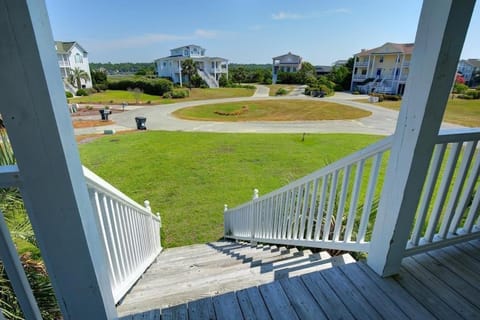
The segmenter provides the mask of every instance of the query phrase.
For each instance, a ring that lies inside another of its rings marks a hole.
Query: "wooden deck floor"
[[[470,242],[436,250],[404,259],[400,274],[396,277],[383,279],[372,272],[366,264],[360,262],[341,266],[292,278],[288,278],[262,285],[198,300],[168,308],[153,310],[139,314],[123,317],[122,319],[265,319],[425,319],[480,319],[480,240],[475,240]]]

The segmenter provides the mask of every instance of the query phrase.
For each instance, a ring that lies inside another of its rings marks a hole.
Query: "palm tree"
[[[76,85],[77,89],[80,89],[81,87],[81,80],[87,81],[91,79],[90,78],[89,74],[85,71],[77,67],[73,68],[75,69],[70,69],[69,81],[72,85]]]
[[[192,85],[192,77],[197,73],[197,69],[194,61],[192,60],[194,59],[185,59],[181,64],[182,72],[188,76],[188,86],[191,91]]]

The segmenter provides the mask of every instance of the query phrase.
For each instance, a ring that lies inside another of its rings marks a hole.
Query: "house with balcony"
[[[197,45],[188,45],[170,50],[170,56],[165,57],[155,60],[156,70],[159,77],[170,77],[174,83],[178,83],[181,85],[189,80],[186,75],[182,73],[181,63],[187,59],[191,59],[194,61],[197,68],[198,74],[207,84],[211,88],[219,88],[219,80],[222,75],[228,76],[228,60],[220,57],[209,57],[205,55],[206,49],[203,48]]]
[[[467,59],[465,60],[460,60],[458,64],[457,72],[462,75],[465,80],[466,84],[472,87],[479,85],[478,81],[475,81],[474,76],[476,73],[480,73],[480,59]]]
[[[272,83],[276,85],[277,81],[279,72],[296,72],[300,70],[302,62],[302,57],[289,52],[288,53],[277,57],[272,58],[273,62],[272,63]]]
[[[414,43],[395,43],[387,42],[381,46],[373,49],[363,49],[358,53],[354,55],[354,65],[352,74],[351,91],[358,91],[362,93],[369,93],[373,92],[404,95],[406,81],[409,75],[411,58],[414,47]]]
[[[16,164],[0,166],[0,186],[19,188],[64,319],[119,319],[175,319],[477,319],[480,312],[480,179],[480,128],[441,131],[441,124],[474,7],[475,0],[451,1],[425,0],[421,10],[408,78],[394,134],[362,150],[264,195],[255,192],[252,200],[232,208],[224,207],[224,241],[197,245],[175,251],[162,250],[160,239],[161,220],[151,209],[155,204],[139,204],[81,165],[64,93],[46,7],[43,1],[2,1],[0,37],[0,53],[2,103],[0,109],[16,158]],[[0,214],[0,257],[25,318],[38,320],[42,317],[2,214]],[[362,252],[366,261],[355,261],[346,252]],[[270,274],[268,281],[261,283],[258,276]],[[323,250],[343,253],[333,258]],[[314,248],[322,251],[315,253],[301,248]],[[210,267],[208,277],[200,270]]]
[[[57,55],[58,64],[60,68],[60,72],[66,88],[69,91],[73,90],[73,94],[78,88],[71,88],[71,84],[68,83],[68,77],[73,69],[78,68],[84,71],[88,74],[89,78],[88,80],[84,79],[81,79],[81,84],[82,88],[91,88],[92,84],[90,71],[88,57],[88,52],[81,46],[76,42],[69,42],[55,41],[55,48]]]

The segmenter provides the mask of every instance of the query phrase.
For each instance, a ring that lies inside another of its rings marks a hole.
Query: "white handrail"
[[[256,199],[224,212],[225,237],[241,240],[345,250],[369,252],[369,234],[374,224],[371,220],[375,198],[379,196],[382,183],[378,178],[383,165],[383,154],[390,149],[394,136],[387,138],[315,172]],[[480,237],[480,129],[455,129],[440,132],[438,136],[414,224],[405,254],[410,255],[458,242]]]
[[[479,217],[480,213],[480,152],[479,148],[480,130],[476,129],[458,129],[441,131],[438,137],[416,214],[415,221],[405,254],[407,256],[455,243],[480,237]]]
[[[275,243],[357,251],[368,251],[368,233],[372,230],[368,225],[371,208],[375,199],[380,194],[380,184],[377,182],[384,154],[391,146],[393,137],[387,137],[379,142],[276,190],[235,208],[225,211],[225,237],[244,240],[259,241]]]
[[[160,235],[161,221],[159,216],[151,213],[149,203],[145,203],[149,207],[143,207],[85,167],[83,167],[85,178],[93,209],[96,215],[100,233],[103,240],[109,269],[109,277],[115,302],[118,302],[141,276],[162,250]]]

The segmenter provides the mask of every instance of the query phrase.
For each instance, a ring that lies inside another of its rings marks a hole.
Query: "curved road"
[[[361,97],[343,93],[336,93],[334,97],[322,98],[322,101],[329,101],[373,112],[369,117],[352,120],[295,121],[275,121],[225,122],[184,120],[176,118],[172,114],[175,110],[187,107],[207,104],[242,101],[249,101],[271,99],[289,99],[316,100],[320,99],[304,96],[268,97],[268,92],[260,87],[252,97],[231,98],[183,102],[172,104],[145,107],[111,115],[111,119],[116,123],[115,125],[91,128],[75,129],[75,134],[102,133],[106,129],[113,129],[117,131],[136,129],[135,116],[145,116],[147,120],[146,124],[148,130],[188,131],[242,133],[354,133],[386,135],[392,134],[395,128],[398,112],[366,103],[361,103],[353,100]],[[444,123],[441,127],[448,128],[457,128],[461,126]]]

